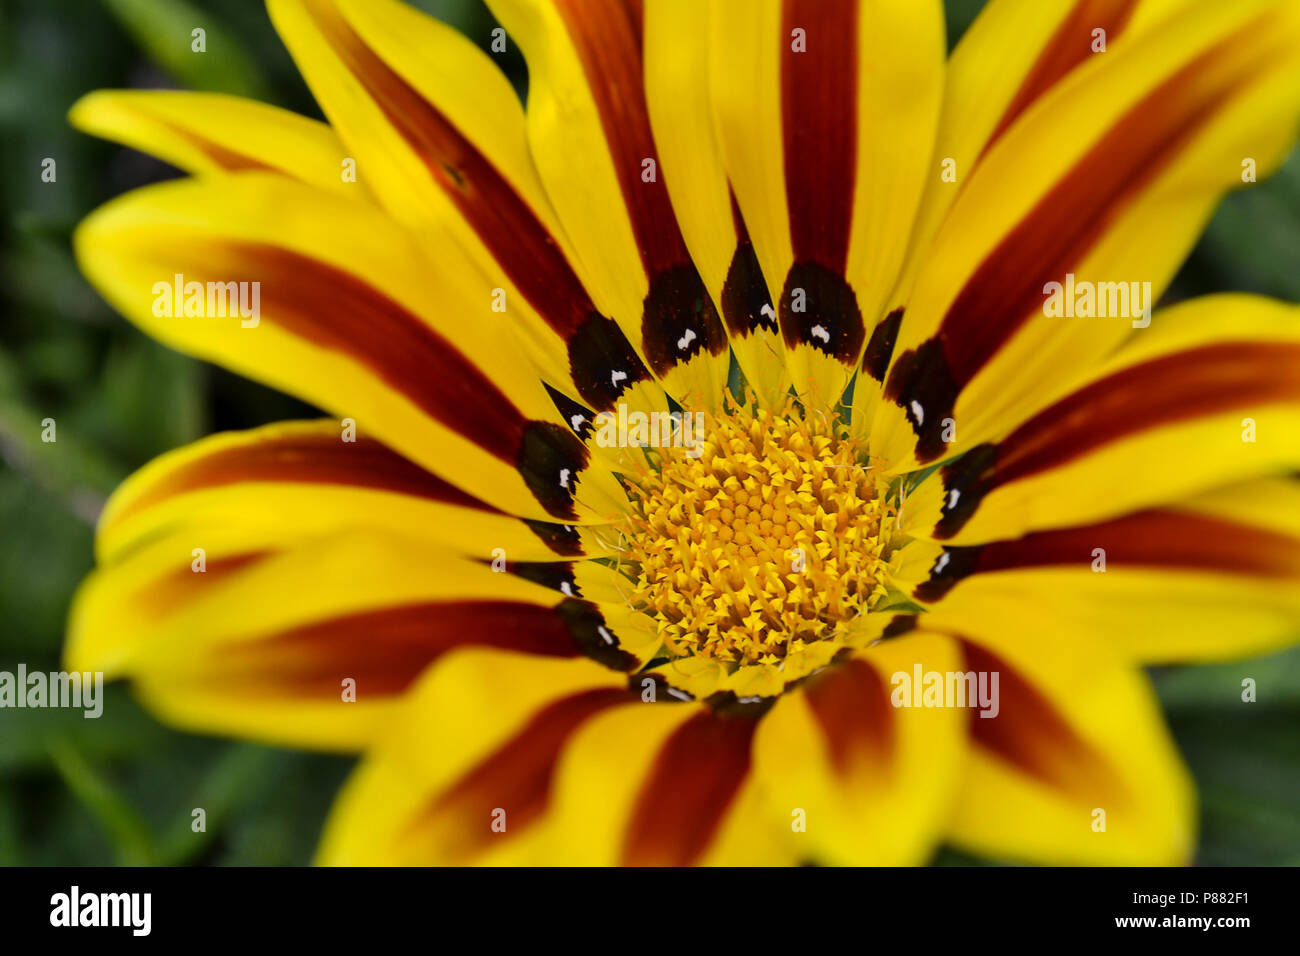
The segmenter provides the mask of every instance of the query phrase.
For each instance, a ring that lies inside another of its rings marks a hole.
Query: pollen
[[[630,603],[653,618],[669,657],[700,656],[735,665],[779,664],[787,654],[834,636],[849,622],[865,614],[887,594],[883,574],[889,555],[892,523],[886,483],[868,466],[863,449],[822,412],[806,416],[794,405],[783,412],[738,409],[719,416],[704,415],[705,429],[691,446],[655,450],[651,467],[631,483],[632,507],[623,558],[635,587]]]

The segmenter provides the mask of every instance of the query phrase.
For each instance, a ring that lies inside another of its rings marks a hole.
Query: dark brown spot
[[[574,401],[548,384],[543,383],[548,394],[564,421],[577,436],[585,441],[594,431],[594,413],[582,404]]]
[[[580,556],[584,554],[580,536],[576,528],[572,526],[524,519],[524,523],[550,548],[557,554],[565,556]]]
[[[574,504],[574,494],[579,479],[589,460],[588,452],[579,439],[571,432],[556,424],[543,422],[529,422],[524,430],[516,466],[533,495],[550,514],[560,518],[574,520],[577,516]]]
[[[728,342],[710,295],[693,264],[682,264],[654,274],[644,303],[643,320],[643,340],[648,363],[656,375],[664,376],[676,366],[703,352],[716,356],[722,353]]]
[[[919,617],[915,614],[899,614],[894,617],[882,632],[882,639],[897,637],[916,629]]]
[[[572,562],[550,561],[511,561],[506,563],[506,571],[524,579],[562,593],[569,597],[582,597],[574,576],[574,566]],[[482,563],[491,565],[493,559],[483,559]]]
[[[639,382],[650,380],[651,376],[638,354],[616,322],[593,312],[584,324],[575,331],[568,345],[571,375],[580,396],[597,412],[612,410],[622,394]]]
[[[896,342],[904,313],[904,309],[900,307],[892,311],[876,325],[864,351],[861,369],[877,382],[883,383]]]
[[[952,418],[959,389],[948,366],[945,351],[939,340],[931,338],[915,349],[902,353],[894,363],[884,390],[885,397],[901,408],[917,436],[915,454],[918,462],[927,463],[943,457],[948,445],[943,441],[944,421]]]
[[[769,294],[753,246],[747,241],[740,241],[737,246],[728,270],[721,296],[721,303],[724,317],[731,332],[742,338],[759,329],[765,329],[773,332],[777,330],[776,312],[771,306]]]
[[[789,272],[780,302],[779,323],[786,344],[791,348],[801,345],[809,345],[847,365],[856,364],[865,338],[864,325],[854,292],[841,275],[815,262],[796,262]]]
[[[634,669],[642,663],[633,655],[620,647],[618,638],[596,606],[586,601],[570,598],[561,602],[556,609],[560,617],[565,623],[573,640],[584,655],[614,670],[627,672]]]

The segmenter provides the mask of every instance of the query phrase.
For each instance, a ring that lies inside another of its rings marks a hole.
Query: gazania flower
[[[298,395],[331,417],[214,436],[152,462],[117,490],[101,518],[95,571],[74,605],[68,666],[128,678],[159,716],[182,727],[364,754],[325,830],[322,862],[913,863],[944,843],[1002,860],[1129,863],[1187,862],[1194,846],[1194,796],[1141,665],[1250,656],[1285,644],[1300,614],[1300,326],[1295,306],[1227,294],[1150,313],[1222,194],[1277,167],[1300,117],[1300,7],[1290,0],[993,0],[948,60],[938,0],[491,0],[530,68],[526,110],[490,56],[447,27],[391,0],[271,0],[270,13],[330,124],[223,96],[168,92],[95,92],[72,110],[80,128],[156,154],[194,175],[123,196],[87,218],[75,238],[82,269],[118,310],[160,341]]]

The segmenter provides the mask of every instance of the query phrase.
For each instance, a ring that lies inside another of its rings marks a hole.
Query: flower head
[[[922,863],[942,840],[992,856],[1035,861],[1183,863],[1193,848],[1193,794],[1140,665],[1249,655],[1287,642],[1300,618],[1300,329],[1296,306],[1227,294],[1151,312],[1220,196],[1284,158],[1300,117],[1300,7],[1284,0],[992,1],[949,59],[938,0],[492,0],[491,7],[529,63],[527,110],[488,53],[396,0],[270,0],[271,15],[330,123],[227,97],[188,93],[94,92],[73,108],[79,127],[154,152],[194,175],[117,198],[81,224],[76,245],[83,271],[122,313],[165,343],[299,395],[333,417],[214,436],[150,463],[116,492],[100,523],[96,569],[73,609],[69,666],[127,677],[161,716],[182,726],[365,754],[326,827],[322,862]]]

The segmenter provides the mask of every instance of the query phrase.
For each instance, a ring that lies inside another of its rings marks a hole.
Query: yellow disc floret
[[[660,449],[646,473],[636,476],[630,490],[633,506],[623,561],[635,584],[632,605],[654,619],[669,656],[700,656],[735,664],[774,664],[808,644],[832,637],[842,625],[862,615],[886,593],[882,580],[888,554],[891,511],[882,481],[865,462],[864,452],[821,413],[805,417],[796,407],[781,413],[738,410],[724,416],[704,416],[704,435],[694,447]]]

